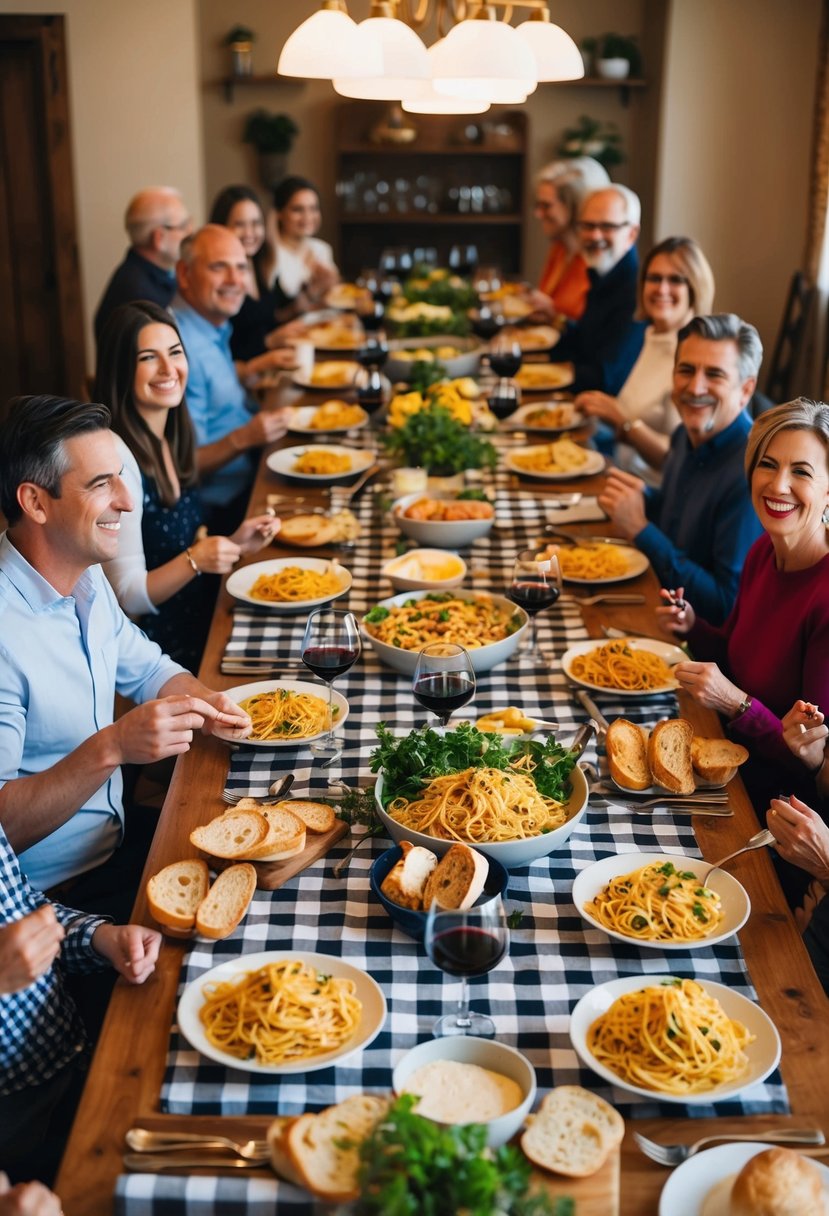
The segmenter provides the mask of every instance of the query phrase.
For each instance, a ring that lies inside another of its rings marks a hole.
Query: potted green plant
[[[229,48],[232,56],[231,68],[233,76],[248,76],[252,74],[252,51],[255,34],[253,30],[246,26],[236,25],[229,31],[224,40],[224,44]]]
[[[596,160],[607,170],[625,161],[621,136],[615,124],[602,122],[585,115],[581,115],[576,126],[564,130],[556,152],[557,157],[568,158],[588,156]]]
[[[610,33],[600,36],[596,50],[595,68],[599,76],[608,79],[625,79],[630,75],[637,77],[641,72],[641,54],[635,37]]]
[[[273,114],[262,108],[252,112],[247,118],[243,133],[243,142],[253,145],[259,159],[259,173],[262,184],[271,191],[286,174],[287,158],[299,129],[294,120],[284,114]]]
[[[443,405],[431,404],[428,408],[423,409],[407,418],[403,426],[393,430],[388,436],[382,437],[382,441],[393,456],[403,459],[408,467],[426,468],[431,476],[450,477],[467,469],[494,468],[498,457],[493,445],[457,421]]]

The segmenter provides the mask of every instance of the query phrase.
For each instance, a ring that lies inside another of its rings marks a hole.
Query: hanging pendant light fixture
[[[360,62],[363,77],[379,77],[383,70],[381,47],[355,23],[347,12],[344,0],[323,0],[320,9],[307,19],[289,36],[282,49],[277,66],[279,75],[315,79],[329,79],[346,73]]]
[[[521,103],[537,86],[538,79],[535,59],[529,47],[510,25],[497,19],[492,6],[482,6],[473,15],[454,26],[443,40],[430,49],[433,82],[436,92],[451,96],[502,103]]]
[[[373,76],[362,71],[358,77],[339,71],[333,80],[333,86],[336,92],[345,97],[374,100],[398,100],[421,81],[428,80],[431,70],[425,45],[410,27],[394,16],[394,8],[390,0],[372,0],[369,17],[360,23],[357,28],[380,45],[382,66],[380,76]],[[351,64],[351,71],[361,61],[355,60]]]
[[[562,28],[551,21],[547,7],[533,10],[529,18],[517,26],[515,31],[527,44],[535,58],[538,82],[580,79],[584,77],[584,65],[582,57],[575,42]]]

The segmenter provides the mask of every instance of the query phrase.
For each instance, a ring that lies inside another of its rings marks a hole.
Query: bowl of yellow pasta
[[[326,486],[351,483],[375,462],[376,454],[373,450],[361,449],[327,443],[315,445],[311,444],[281,449],[268,455],[266,462],[268,468],[287,481],[298,484]]]
[[[352,585],[352,575],[335,561],[298,556],[259,562],[239,568],[227,578],[226,589],[236,600],[283,614],[300,612],[329,602],[347,593]]]
[[[432,641],[454,642],[468,649],[475,673],[486,672],[511,657],[519,648],[529,621],[527,614],[504,597],[481,592],[423,590],[402,593],[381,601],[362,618],[361,631],[365,640],[372,646],[381,662],[404,674],[413,675],[420,650]]]

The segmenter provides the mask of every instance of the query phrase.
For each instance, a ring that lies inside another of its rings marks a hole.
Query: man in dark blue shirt
[[[673,383],[673,400],[683,422],[673,434],[660,489],[648,488],[638,477],[612,468],[599,501],[622,535],[632,540],[648,557],[663,587],[682,589],[698,615],[712,624],[722,624],[733,604],[745,555],[763,530],[754,511],[744,471],[744,455],[751,420],[745,410],[755,388],[763,352],[757,330],[732,313],[694,318],[679,332]]]
[[[638,259],[635,244],[639,233],[640,203],[636,194],[625,186],[615,184],[589,194],[582,205],[577,226],[591,284],[584,315],[565,330],[551,357],[554,362],[571,362],[574,374],[573,393],[595,388],[611,395],[618,394],[641,350],[644,334],[644,322],[633,320],[637,302]]]
[[[102,297],[94,321],[95,334],[97,342],[110,313],[119,305],[140,300],[149,300],[167,308],[176,290],[174,269],[179,256],[181,240],[192,231],[192,220],[178,191],[170,188],[161,187],[143,190],[130,201],[125,217],[125,225],[131,244],[121,264],[116,268]]]

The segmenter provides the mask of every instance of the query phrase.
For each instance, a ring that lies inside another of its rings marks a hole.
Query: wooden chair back
[[[797,271],[793,276],[785,305],[783,317],[769,366],[765,388],[766,395],[776,404],[791,400],[794,376],[798,366],[807,329],[807,325],[815,294],[815,287],[803,272]]]

